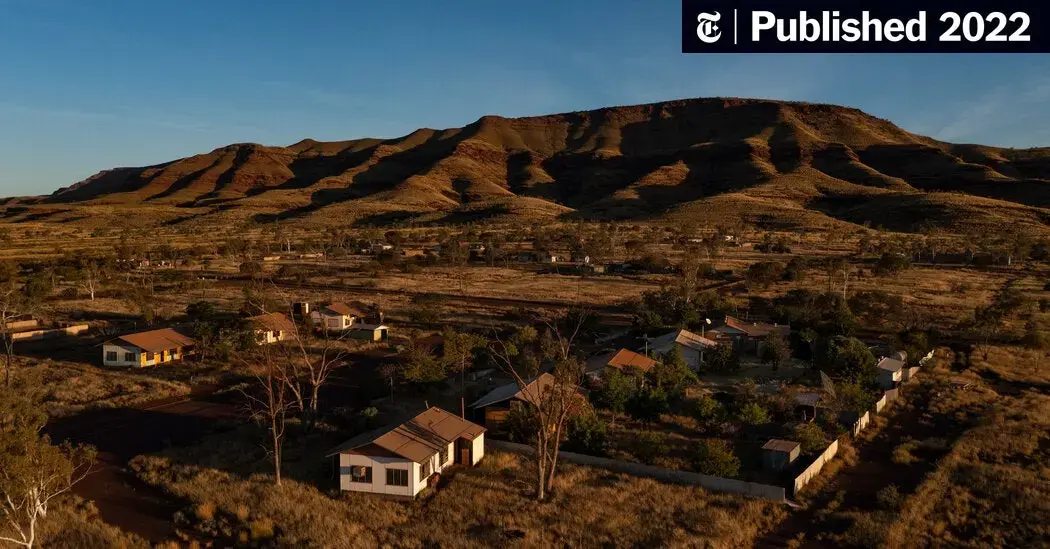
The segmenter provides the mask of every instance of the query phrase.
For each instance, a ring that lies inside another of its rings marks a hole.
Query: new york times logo
[[[985,0],[913,0],[883,3],[875,9],[844,9],[840,0],[809,0],[797,3],[795,9],[767,0],[683,0],[682,51],[692,53],[738,52],[743,53],[904,52],[1050,52],[1050,34],[1039,26],[1039,22],[1050,20],[1050,4],[1031,3],[1027,0],[1000,0],[991,8]]]
[[[721,15],[718,11],[712,13],[700,13],[697,17],[698,24],[696,30],[696,34],[698,39],[707,44],[711,44],[717,42],[721,37],[721,30],[717,24],[721,19]]]

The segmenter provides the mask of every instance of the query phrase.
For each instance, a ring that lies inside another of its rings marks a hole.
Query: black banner
[[[866,7],[857,7],[857,3],[826,0],[806,2],[699,0],[682,0],[682,52],[687,53],[1045,53],[1050,53],[1050,3],[1033,1],[917,0],[913,2],[865,2]]]

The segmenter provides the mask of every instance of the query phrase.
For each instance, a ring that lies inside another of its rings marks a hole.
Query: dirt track
[[[139,454],[159,451],[167,446],[192,443],[213,429],[220,420],[239,417],[239,409],[230,403],[209,399],[207,391],[199,391],[196,397],[169,399],[134,408],[123,408],[92,411],[53,422],[47,429],[54,440],[92,444],[98,449],[98,462],[89,476],[75,486],[74,493],[95,503],[103,520],[126,531],[135,533],[155,544],[176,537],[171,515],[182,506],[166,495],[142,483],[127,467],[128,460]]]

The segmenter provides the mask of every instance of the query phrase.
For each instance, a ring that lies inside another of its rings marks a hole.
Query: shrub
[[[661,415],[669,410],[669,404],[666,393],[662,390],[658,388],[648,388],[637,392],[627,403],[627,412],[635,419],[640,421],[653,422],[658,421]]]
[[[890,484],[880,489],[876,494],[876,500],[879,506],[886,510],[897,510],[900,506],[903,500],[901,495],[896,485]]]
[[[693,401],[692,410],[692,415],[699,422],[706,427],[710,427],[721,421],[724,416],[725,412],[724,408],[721,403],[709,396],[705,395]]]
[[[631,454],[644,464],[653,465],[658,458],[665,456],[668,452],[669,448],[666,442],[666,437],[663,433],[651,431],[645,431],[637,434],[631,445]]]
[[[730,478],[739,475],[740,463],[739,458],[734,454],[726,442],[718,440],[709,440],[701,442],[696,448],[692,459],[694,469],[701,474]]]
[[[596,390],[591,392],[591,401],[596,407],[609,410],[616,413],[621,413],[625,411],[627,404],[635,390],[635,381],[617,369],[611,369],[602,375],[601,386]]]
[[[568,440],[565,446],[565,450],[578,452],[596,456],[605,456],[607,447],[606,425],[594,412],[575,416],[570,419],[568,425]]]
[[[909,465],[918,462],[919,458],[913,455],[912,453],[919,445],[917,441],[907,441],[897,446],[892,453],[891,459],[895,464],[902,465]]]
[[[194,509],[195,516],[201,521],[207,522],[215,519],[217,509],[215,504],[210,502],[205,502],[197,505]]]
[[[794,432],[794,439],[801,444],[801,451],[805,454],[815,454],[823,451],[827,444],[826,436],[824,430],[818,425],[814,423],[803,423],[795,427]]]
[[[261,518],[252,521],[249,525],[250,536],[251,540],[256,541],[266,540],[274,537],[274,526],[273,521],[267,518]]]
[[[738,420],[747,425],[755,426],[767,424],[770,420],[768,411],[756,402],[749,402],[741,407],[737,415]]]

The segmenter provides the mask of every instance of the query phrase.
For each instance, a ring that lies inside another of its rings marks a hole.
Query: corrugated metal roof
[[[360,309],[351,306],[343,302],[335,302],[324,307],[325,310],[336,315],[351,316],[355,316],[360,317],[365,315]]]
[[[904,361],[903,361],[898,358],[884,357],[878,362],[877,367],[882,370],[893,372],[901,371],[905,365]]]
[[[454,415],[442,409],[434,407],[399,425],[384,428],[360,435],[333,449],[328,455],[329,457],[369,445],[374,445],[384,450],[418,463],[422,463],[445,448],[456,439],[463,438],[473,440],[485,432],[485,428]]]
[[[682,329],[650,340],[650,348],[658,348],[670,347],[672,343],[684,346],[698,351],[716,347],[718,343],[710,339],[698,335],[687,330]]]
[[[517,382],[507,384],[497,388],[479,399],[472,404],[470,408],[479,408],[516,398],[535,404],[537,399],[555,382],[554,376],[548,373],[543,374],[526,382],[525,387],[519,387]]]
[[[606,363],[607,366],[614,367],[620,369],[631,367],[635,367],[647,372],[658,363],[655,360],[627,349],[621,349],[612,356]]]
[[[762,322],[750,322],[726,315],[725,319],[724,326],[742,331],[751,337],[765,337],[771,332],[776,331],[785,336],[790,335],[790,326],[784,325],[779,325]],[[718,331],[717,327],[711,331]]]
[[[270,331],[276,331],[291,332],[295,331],[294,323],[285,315],[281,313],[269,313],[250,317],[247,320],[251,323]]]
[[[771,439],[761,448],[764,450],[777,451],[779,452],[790,453],[800,446],[800,443],[792,441],[777,439]]]
[[[182,334],[171,328],[165,328],[161,329],[120,336],[110,341],[120,341],[135,347],[151,352],[159,352],[166,350],[182,347],[187,347],[195,345],[196,341],[189,337]]]

